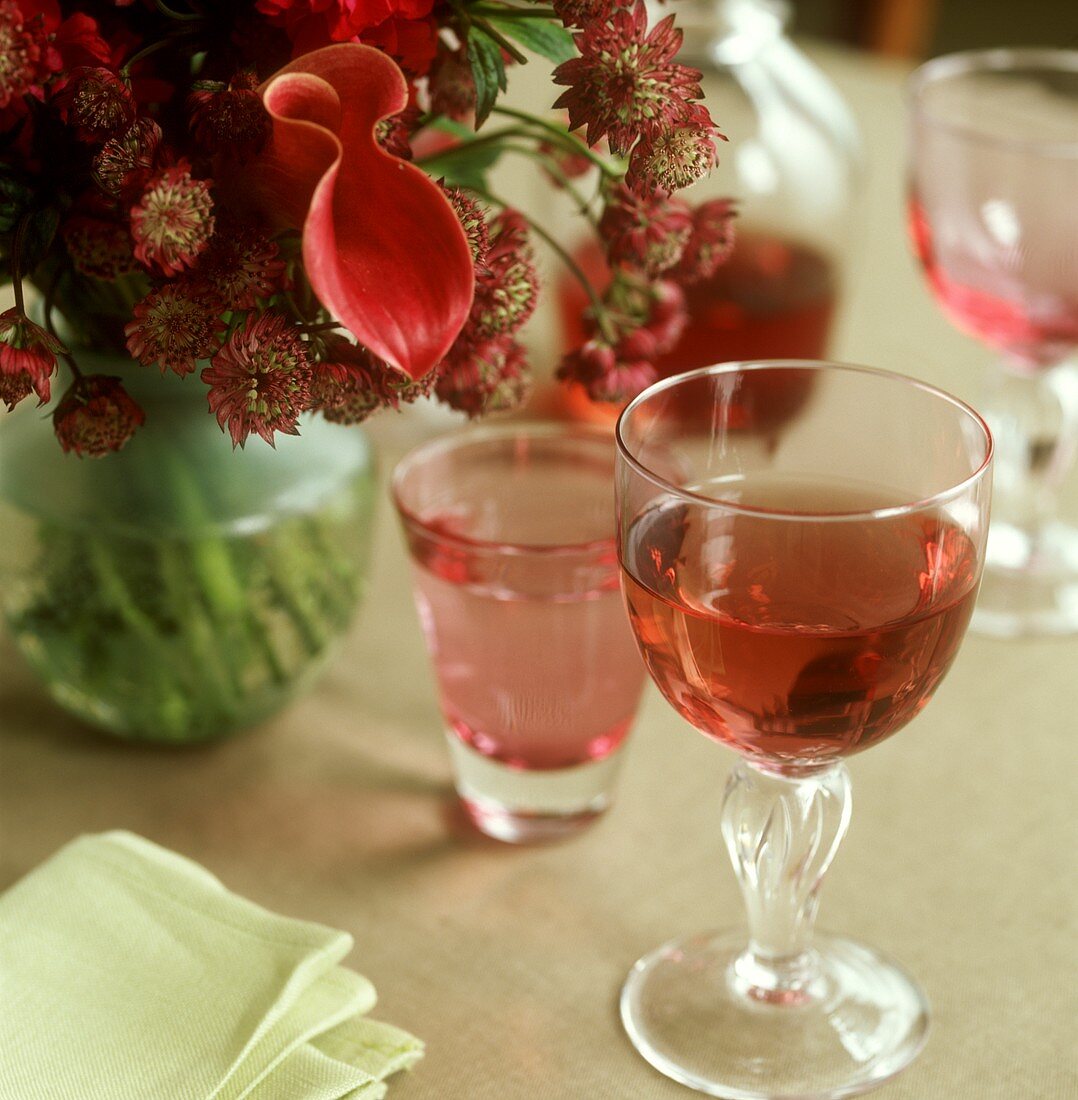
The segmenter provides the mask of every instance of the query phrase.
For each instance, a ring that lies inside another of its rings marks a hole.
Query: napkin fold
[[[0,1100],[377,1100],[386,1094],[384,1078],[415,1063],[422,1056],[422,1044],[403,1030],[366,1018],[377,997],[368,979],[338,964],[353,947],[348,933],[274,914],[230,892],[204,868],[131,833],[114,832],[75,839],[0,897]]]

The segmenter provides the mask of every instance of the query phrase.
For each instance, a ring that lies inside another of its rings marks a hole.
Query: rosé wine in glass
[[[434,668],[458,789],[465,808],[480,829],[503,840],[524,841],[569,833],[601,812],[609,801],[620,749],[629,731],[645,678],[622,603],[613,522],[613,443],[608,434],[587,429],[515,424],[463,433],[424,445],[400,465],[393,486],[412,560],[416,603]]]
[[[651,677],[675,708],[704,733],[749,756],[802,762],[839,758],[869,747],[904,726],[925,704],[952,661],[973,611],[978,565],[974,545],[955,523],[903,514],[889,521],[818,524],[807,519],[814,509],[836,513],[872,510],[886,494],[843,485],[754,484],[750,499],[757,506],[805,514],[805,523],[781,525],[758,515],[709,516],[672,502],[645,511],[628,529],[623,581],[631,621]]]
[[[722,802],[722,832],[744,900],[749,927],[674,939],[637,960],[622,989],[620,1016],[638,1052],[662,1073],[710,1095],[748,1100],[836,1100],[866,1091],[897,1073],[915,1057],[925,1038],[929,1010],[915,982],[892,961],[864,944],[814,931],[818,891],[850,821],[849,776],[843,759],[897,732],[924,708],[954,658],[973,610],[987,541],[992,445],[987,427],[973,410],[938,390],[899,375],[831,362],[760,361],[717,365],[658,382],[629,403],[616,424],[618,547],[631,626],[652,678],[676,711],[704,734],[739,753]],[[784,385],[808,395],[780,424],[758,413]]]

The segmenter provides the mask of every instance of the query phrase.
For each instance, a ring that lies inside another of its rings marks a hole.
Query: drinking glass
[[[611,433],[583,427],[514,423],[468,431],[423,444],[395,469],[392,491],[412,556],[415,599],[435,671],[458,793],[468,815],[482,832],[508,843],[552,839],[578,830],[608,807],[622,750],[645,680],[622,604],[612,511],[614,447]]]
[[[618,548],[630,621],[650,675],[673,707],[700,731],[741,755],[726,787],[721,828],[745,902],[749,931],[726,931],[671,941],[637,961],[621,993],[621,1015],[628,1034],[643,1056],[666,1075],[708,1094],[730,1098],[830,1098],[860,1093],[895,1074],[914,1057],[924,1041],[929,1011],[922,993],[904,971],[877,951],[849,939],[814,932],[818,890],[850,820],[849,779],[844,759],[890,736],[920,712],[952,662],[970,617],[982,568],[990,492],[991,438],[981,417],[948,394],[902,376],[853,366],[802,361],[766,361],[705,368],[656,383],[625,408],[617,427]],[[766,396],[787,384],[809,390],[810,398],[777,425]]]
[[[909,226],[929,286],[947,317],[960,329],[1001,353],[983,404],[996,444],[995,504],[983,585],[973,629],[1000,636],[1078,631],[1078,530],[1073,524],[1074,497],[1059,499],[1073,471],[1078,435],[1078,263],[1078,50],[1015,49],[972,52],[938,58],[917,69],[910,82]]]

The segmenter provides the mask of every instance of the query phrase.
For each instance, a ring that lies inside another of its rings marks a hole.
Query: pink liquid
[[[971,615],[976,589],[976,552],[963,531],[944,521],[917,515],[870,521],[779,521],[769,517],[720,515],[669,502],[643,513],[631,527],[624,552],[624,588],[632,624],[651,675],[674,708],[704,733],[748,755],[803,762],[845,756],[869,747],[905,725],[924,706],[952,661]],[[854,511],[881,505],[880,494],[857,489],[762,486],[751,501],[763,507]]]
[[[914,249],[924,268],[929,286],[947,317],[961,330],[1010,355],[1020,363],[1032,368],[1051,366],[1063,359],[1078,343],[1078,287],[1070,297],[1023,294],[1020,287],[1007,294],[991,288],[1015,282],[1005,273],[979,268],[973,257],[954,253],[944,256],[934,245],[931,229],[923,208],[914,200],[908,206],[909,230]],[[964,280],[961,271],[968,272]]]
[[[621,744],[629,730],[646,676],[625,615],[613,543],[612,459],[590,471],[580,461],[569,471],[560,462],[547,467],[538,462],[516,475],[500,470],[501,483],[473,489],[474,504],[456,508],[441,517],[423,516],[424,529],[406,526],[414,565],[416,600],[436,672],[443,712],[450,729],[466,744],[487,757],[520,769],[559,769],[603,759]],[[577,524],[589,511],[602,518],[600,529],[612,533],[609,543],[583,551],[507,555],[464,540],[490,538],[493,531],[492,511],[483,506],[496,493],[500,495],[496,525],[501,532],[511,529],[518,542],[557,544],[561,525]]]

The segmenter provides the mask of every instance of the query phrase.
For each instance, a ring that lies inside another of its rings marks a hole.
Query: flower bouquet
[[[643,0],[552,0],[552,5],[498,0],[0,0],[0,242],[16,305],[0,315],[0,400],[11,410],[33,398],[47,407],[56,438],[47,457],[29,438],[46,435],[36,418],[12,417],[18,444],[0,452],[0,504],[37,550],[17,567],[0,555],[0,592],[18,644],[45,674],[55,696],[84,716],[126,734],[188,740],[216,735],[267,714],[308,677],[354,608],[363,565],[350,548],[368,524],[370,463],[357,435],[334,429],[430,395],[472,416],[515,406],[529,391],[521,333],[539,294],[533,238],[545,240],[587,287],[587,343],[566,355],[557,372],[598,399],[621,400],[654,378],[653,359],[676,341],[684,321],[683,285],[710,276],[731,248],[731,204],[712,201],[695,209],[674,194],[712,169],[720,136],[701,101],[700,74],[676,62],[681,37],[669,16],[650,26]],[[492,191],[489,171],[504,157],[530,157],[600,237],[613,276],[600,294],[552,235]],[[538,116],[499,101],[509,71],[532,53],[551,61],[560,96]],[[290,441],[302,427],[312,459],[324,474],[343,454],[347,486],[312,485]],[[274,485],[269,501],[244,497],[243,485],[261,480]],[[193,408],[217,439],[176,418],[176,408]]]

